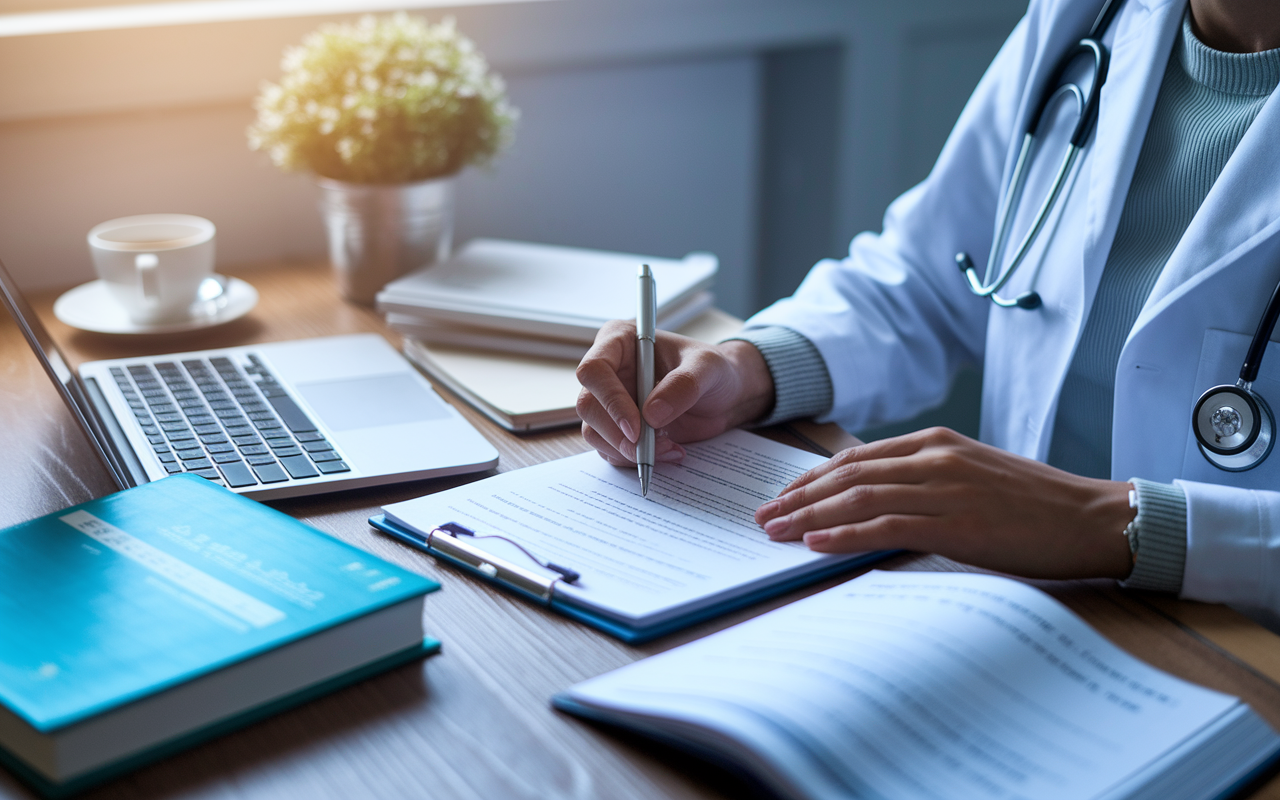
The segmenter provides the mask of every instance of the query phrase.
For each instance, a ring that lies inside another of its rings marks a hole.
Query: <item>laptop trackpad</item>
[[[411,374],[393,374],[382,376],[296,384],[296,388],[329,428],[337,432],[426,421],[449,417],[448,413],[441,400],[423,386]]]

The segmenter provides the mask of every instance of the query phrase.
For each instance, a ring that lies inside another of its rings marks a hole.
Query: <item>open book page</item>
[[[669,733],[732,753],[736,742],[783,793],[804,797],[913,798],[1091,798],[1100,796],[1213,722],[1244,709],[1237,699],[1168,676],[1121,651],[1049,596],[1016,581],[981,574],[874,572],[711,636],[577,685],[564,697],[618,723]]]
[[[498,534],[518,541],[538,557],[581,572],[577,584],[558,583],[555,592],[593,610],[626,620],[652,622],[666,612],[717,594],[777,578],[843,557],[815,555],[800,543],[771,542],[753,519],[756,508],[801,474],[825,459],[744,431],[733,431],[689,447],[682,464],[656,464],[648,499],[641,497],[637,470],[613,467],[592,452],[506,473],[471,484],[384,508],[387,519],[423,532],[452,521],[482,534]],[[478,539],[475,544],[512,563],[532,567],[526,556],[498,539]]]

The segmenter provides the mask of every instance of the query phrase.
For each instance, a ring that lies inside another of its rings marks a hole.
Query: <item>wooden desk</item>
[[[365,520],[382,505],[457,485],[464,477],[279,502],[275,506],[339,538],[440,581],[444,589],[427,600],[428,630],[445,642],[442,655],[401,668],[160,763],[91,793],[87,797],[349,798],[694,798],[743,796],[748,790],[727,775],[639,741],[616,738],[549,709],[549,696],[581,680],[727,626],[840,581],[829,582],[641,647],[630,647],[490,588],[372,531]],[[1121,592],[1109,581],[1040,584],[1128,651],[1160,668],[1207,686],[1243,697],[1276,728],[1280,724],[1280,639],[1222,607],[1183,603]],[[8,317],[0,319],[0,475],[0,527],[109,493],[114,487]],[[292,266],[242,274],[262,292],[261,305],[243,320],[204,333],[133,339],[104,337],[71,330],[51,317],[53,295],[34,297],[34,304],[71,362],[373,330],[399,343],[375,313],[339,301],[323,266]],[[521,437],[502,431],[458,400],[449,398],[501,451],[501,471],[587,450],[576,429]],[[964,569],[938,557],[905,555],[880,565],[898,569]],[[834,451],[852,440],[834,427],[809,426],[805,432]],[[0,772],[0,799],[30,796],[8,773]],[[1254,796],[1280,798],[1280,781],[1272,781]]]

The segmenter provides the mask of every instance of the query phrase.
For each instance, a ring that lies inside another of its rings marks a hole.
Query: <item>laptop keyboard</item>
[[[347,464],[256,355],[248,355],[249,364],[242,368],[226,357],[147,363],[109,369],[163,466],[171,474],[185,471],[237,489],[351,471]]]

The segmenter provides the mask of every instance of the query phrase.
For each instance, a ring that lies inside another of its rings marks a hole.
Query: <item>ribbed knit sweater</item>
[[[1280,49],[1250,54],[1231,54],[1210,49],[1195,37],[1188,14],[1167,66],[1106,265],[1060,395],[1048,462],[1065,470],[1096,477],[1110,477],[1115,372],[1121,349],[1163,267],[1245,132],[1280,81]],[[774,377],[775,404],[764,424],[825,413],[834,402],[830,374],[816,347],[798,333],[778,326],[750,328],[737,337],[757,345]],[[1138,548],[1134,570],[1125,586],[1176,592],[1181,587],[1186,548],[1186,499],[1178,486],[1133,479],[1139,499]]]

